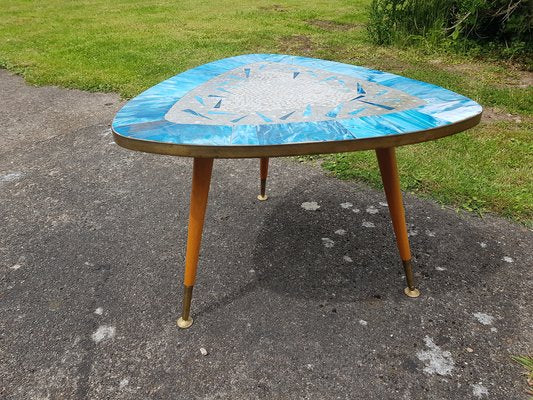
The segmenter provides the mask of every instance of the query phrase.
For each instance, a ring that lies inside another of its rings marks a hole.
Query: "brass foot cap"
[[[266,195],[262,196],[264,195],[259,195],[257,196],[258,200],[263,201],[267,200],[268,198],[268,196]]]
[[[177,321],[177,326],[182,329],[186,329],[190,327],[193,323],[193,319],[191,318],[187,319],[189,320],[184,320],[184,319],[180,317]]]
[[[420,292],[418,289],[410,290],[407,286],[404,290],[404,292],[407,296],[412,298],[416,298],[420,296]]]

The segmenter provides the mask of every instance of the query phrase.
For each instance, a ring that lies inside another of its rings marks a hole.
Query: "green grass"
[[[277,52],[282,42],[289,48],[300,45],[298,37],[290,39],[292,35],[309,35],[312,41],[333,42],[339,31],[327,32],[306,22],[315,19],[336,19],[337,15],[345,14],[339,21],[361,22],[365,19],[361,7],[354,8],[351,1],[336,1],[335,7],[328,6],[329,1],[316,1],[312,8],[305,1],[283,1],[283,7],[277,7],[274,2],[260,0],[241,2],[222,0],[217,2],[196,0],[151,2],[127,0],[117,1],[89,0],[72,2],[63,0],[48,0],[44,2],[13,0],[0,0],[0,14],[2,21],[0,28],[0,64],[25,75],[28,81],[37,84],[56,84],[90,90],[117,91],[125,97],[130,97],[160,81],[188,68],[220,58],[250,52]],[[342,41],[362,41],[363,29],[342,32]]]
[[[434,46],[399,49],[369,45],[366,36],[366,8],[370,1],[334,0],[288,0],[280,1],[250,0],[245,2],[196,0],[151,2],[135,0],[119,1],[87,0],[81,1],[51,0],[44,2],[24,0],[0,0],[0,65],[23,75],[28,82],[39,85],[51,84],[93,91],[114,91],[127,98],[181,71],[215,59],[244,53],[271,52],[306,55],[373,67],[434,83],[469,96],[491,110],[495,122],[483,123],[479,128],[439,141],[399,149],[399,161],[404,189],[435,198],[443,203],[479,212],[495,212],[531,226],[533,218],[533,174],[528,173],[532,165],[533,90],[530,73],[516,70],[512,65],[472,59],[465,56],[435,51]],[[325,167],[341,178],[355,179],[379,186],[373,152],[325,156]]]
[[[490,210],[505,216],[525,220],[531,216],[531,194],[533,190],[531,179],[531,167],[533,163],[533,147],[530,136],[533,129],[533,122],[522,128],[517,128],[515,123],[501,122],[490,125],[486,124],[477,129],[450,137],[413,146],[402,147],[397,151],[403,189],[424,196],[430,196],[444,204],[455,204],[466,210],[482,213]],[[356,179],[363,180],[377,187],[381,183],[375,155],[370,152],[358,152],[327,156],[322,165],[342,179]]]
[[[512,359],[524,367],[526,371],[525,373],[526,377],[526,381],[529,388],[527,391],[528,394],[531,395],[530,399],[533,399],[533,356],[513,356]]]

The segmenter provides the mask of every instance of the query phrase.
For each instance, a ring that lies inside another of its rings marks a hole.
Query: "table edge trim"
[[[132,150],[167,155],[203,158],[247,158],[292,156],[360,151],[380,148],[395,147],[434,140],[461,132],[476,126],[481,120],[482,112],[473,116],[454,123],[433,128],[406,133],[378,137],[336,141],[324,141],[300,143],[265,145],[237,145],[217,146],[164,143],[147,140],[130,138],[119,134],[112,128],[113,138],[117,145]]]

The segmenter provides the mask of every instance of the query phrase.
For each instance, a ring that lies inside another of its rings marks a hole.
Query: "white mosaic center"
[[[296,122],[311,122],[350,118],[395,112],[415,107],[425,102],[400,91],[352,77],[333,73],[327,71],[280,63],[261,62],[242,66],[219,76],[190,91],[171,107],[165,116],[168,121],[183,124],[240,125],[274,124]]]
[[[332,108],[341,102],[350,100],[350,91],[342,91],[324,81],[309,78],[305,76],[293,78],[293,74],[288,71],[277,68],[267,70],[259,74],[255,74],[233,86],[231,90],[233,94],[226,97],[227,104],[223,104],[227,111],[240,113],[252,110],[267,112],[278,111],[283,112],[294,109],[299,110],[303,112],[306,106],[311,103],[315,107],[323,106]]]

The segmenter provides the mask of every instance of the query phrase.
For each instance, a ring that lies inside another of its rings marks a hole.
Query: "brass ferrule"
[[[263,198],[265,197],[266,189],[266,179],[261,179],[260,184],[260,193]]]
[[[413,272],[412,261],[410,260],[406,260],[408,261],[402,261],[405,273],[407,284],[410,291],[413,291],[417,288],[415,288]]]
[[[186,321],[189,320],[190,315],[190,311],[192,296],[193,286],[188,286],[184,285],[183,303],[182,314],[182,319]]]

